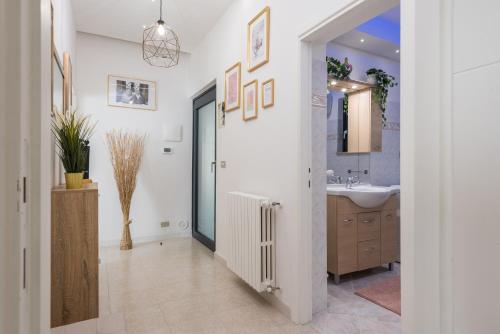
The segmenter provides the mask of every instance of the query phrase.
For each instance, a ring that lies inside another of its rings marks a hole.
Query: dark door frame
[[[201,95],[193,100],[193,127],[192,174],[192,236],[211,250],[215,252],[216,244],[216,194],[217,166],[215,166],[214,185],[214,241],[204,235],[198,232],[198,219],[197,221],[198,213],[198,133],[199,119],[198,110],[204,106],[212,102],[216,102],[216,85],[210,88]],[[215,106],[215,121],[214,125],[215,129],[215,161],[217,161],[217,111]]]

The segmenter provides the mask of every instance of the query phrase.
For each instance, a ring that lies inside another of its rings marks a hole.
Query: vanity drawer
[[[399,243],[399,220],[396,210],[387,210],[381,212],[381,263],[388,263],[393,262],[397,260],[399,255],[399,251],[398,247]]]
[[[339,214],[337,217],[337,236],[338,274],[342,274],[352,272],[357,270],[357,230],[356,226],[357,222],[357,216],[354,214]]]
[[[358,214],[358,241],[362,241],[373,240],[375,239],[380,240],[380,212],[372,212],[370,213],[362,213]]]
[[[358,243],[358,270],[362,270],[371,268],[376,267],[381,265],[381,259],[380,240],[371,240]]]

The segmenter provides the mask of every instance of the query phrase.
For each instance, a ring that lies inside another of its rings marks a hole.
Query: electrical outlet
[[[166,228],[170,226],[170,222],[169,221],[165,221],[160,223],[161,227],[162,228]]]

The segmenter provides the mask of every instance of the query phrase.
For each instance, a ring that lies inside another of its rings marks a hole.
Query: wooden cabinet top
[[[90,183],[92,184],[87,184],[82,187],[84,188],[78,189],[66,189],[66,187],[63,183],[63,185],[56,186],[52,188],[52,192],[78,192],[97,191],[98,189],[98,183]]]

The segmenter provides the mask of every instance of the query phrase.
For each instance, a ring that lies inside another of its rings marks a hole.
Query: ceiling
[[[85,32],[124,40],[142,43],[143,25],[149,25],[158,20],[160,9],[160,0],[72,0],[77,31]],[[163,0],[163,19],[178,35],[182,51],[191,52],[224,12],[233,0]]]
[[[391,59],[396,61],[400,61],[400,53],[395,51],[399,49],[399,45],[393,43],[383,39],[370,35],[366,33],[353,30],[341,36],[334,40],[334,42],[342,45],[376,55]]]
[[[400,12],[401,10],[399,5],[385,12],[378,17],[380,17],[388,21],[398,25],[400,24]]]
[[[355,29],[335,39],[334,42],[339,44],[373,54],[391,59],[396,61],[400,61],[400,56],[399,52],[400,44],[400,6],[396,6],[388,11],[362,24]]]

